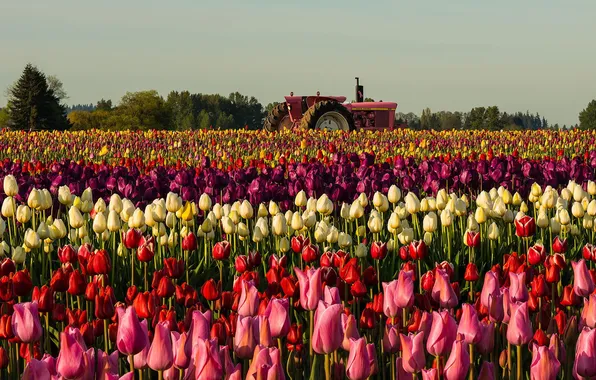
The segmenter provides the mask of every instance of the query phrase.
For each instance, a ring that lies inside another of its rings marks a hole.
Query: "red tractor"
[[[285,102],[276,105],[269,113],[264,122],[264,129],[271,132],[283,129],[291,129],[295,128],[350,131],[354,130],[381,129],[394,129],[395,113],[398,103],[388,102],[364,102],[363,86],[359,85],[359,78],[356,78],[356,102],[350,103],[344,103],[347,97],[341,96],[321,96],[319,92],[314,96],[294,96],[293,91],[289,96],[285,96]]]

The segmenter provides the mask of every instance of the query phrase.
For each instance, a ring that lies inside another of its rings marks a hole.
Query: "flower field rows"
[[[596,209],[596,151],[591,151],[593,132],[390,132],[347,135],[304,132],[277,136],[259,132],[153,132],[141,133],[0,133],[0,176],[3,186],[0,196],[0,379],[317,379],[502,379],[596,378],[596,249],[594,240]]]

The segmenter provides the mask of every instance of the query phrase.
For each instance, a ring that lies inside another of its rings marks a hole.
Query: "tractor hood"
[[[395,110],[397,107],[397,103],[393,102],[362,102],[358,103],[353,103],[343,104],[350,110],[369,111],[376,110]]]

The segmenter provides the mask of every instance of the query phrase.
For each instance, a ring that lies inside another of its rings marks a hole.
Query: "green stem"
[[[522,347],[523,346],[519,345],[517,347],[517,380],[521,380],[522,378]]]
[[[325,374],[326,380],[331,380],[331,376],[330,359],[329,354],[325,354]]]

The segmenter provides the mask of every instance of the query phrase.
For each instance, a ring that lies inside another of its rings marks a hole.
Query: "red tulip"
[[[567,241],[567,239],[562,239],[558,236],[556,236],[553,242],[552,247],[554,253],[558,253],[563,254],[567,251],[568,246]]]
[[[136,253],[137,259],[141,262],[148,262],[152,260],[155,254],[155,245],[153,236],[147,238],[143,236],[139,241]]]
[[[365,285],[359,280],[357,281],[351,285],[350,289],[350,293],[353,297],[360,298],[366,295],[367,293],[367,289]]]
[[[428,252],[428,248],[424,241],[423,240],[420,240],[416,241],[412,241],[409,246],[409,253],[412,259],[414,260],[418,260],[418,259],[422,260],[427,256]]]
[[[536,227],[534,219],[527,215],[525,215],[520,218],[516,218],[515,223],[516,235],[519,237],[526,238],[534,235]]]
[[[220,298],[220,293],[218,285],[215,283],[214,279],[211,278],[205,282],[201,288],[201,293],[206,300],[210,301],[214,301]]]
[[[70,263],[73,264],[77,261],[78,257],[77,253],[74,249],[69,243],[68,245],[61,247],[58,248],[58,250],[57,254],[59,259],[62,264]]]
[[[545,278],[546,277],[542,274],[538,274],[540,275],[536,276],[532,279],[531,286],[531,293],[538,297],[542,297],[548,294],[548,287]]]
[[[168,258],[163,258],[163,267],[164,271],[168,277],[177,279],[182,277],[185,268],[185,264],[183,259],[178,260],[173,257]]]
[[[12,329],[12,316],[7,314],[4,314],[0,316],[0,339],[12,339],[14,336]]]
[[[68,293],[73,296],[77,296],[82,295],[85,293],[87,285],[85,278],[82,273],[78,270],[74,270],[70,275],[68,282]]]
[[[302,235],[297,235],[299,236],[293,236],[291,240],[291,246],[292,250],[296,253],[301,253],[304,246],[310,244],[310,240]]]
[[[89,275],[106,274],[110,273],[111,269],[111,261],[107,251],[103,250],[97,250],[89,256],[86,268]]]
[[[582,254],[583,256],[586,261],[596,261],[596,246],[593,245],[589,243],[587,243],[582,249]]]
[[[135,249],[139,247],[142,238],[142,234],[141,230],[137,229],[130,228],[130,229],[126,231],[123,235],[122,241],[127,249]]]
[[[435,273],[432,272],[434,271],[429,271],[422,275],[421,281],[422,283],[422,289],[428,292],[429,292],[433,289],[435,281]]]
[[[175,292],[175,287],[171,279],[172,278],[166,277],[168,276],[163,276],[160,280],[157,288],[156,291],[158,297],[167,299],[173,296]]]
[[[360,270],[356,258],[352,258],[340,268],[340,278],[346,282],[346,283],[351,284],[355,282],[360,279]]]
[[[135,314],[140,318],[152,318],[155,313],[156,306],[158,303],[155,299],[154,295],[147,291],[143,293],[138,293],[133,303],[134,308],[136,313]]]
[[[212,255],[215,260],[227,260],[230,255],[231,249],[231,245],[228,241],[224,240],[224,241],[217,242],[213,247],[212,251]]]
[[[28,296],[31,292],[33,288],[33,284],[28,270],[24,269],[17,272],[13,275],[12,280],[14,293],[17,297],[21,297]]]
[[[528,249],[528,261],[530,265],[538,265],[543,263],[546,257],[546,253],[544,245],[537,243]]]
[[[553,262],[555,261],[550,259],[554,256],[550,256],[545,260],[546,280],[547,282],[553,284],[558,282],[560,278],[560,272],[561,268]]]
[[[371,252],[371,257],[376,260],[381,260],[385,258],[388,252],[387,243],[381,242],[376,242],[376,241],[371,244],[370,254]]]
[[[189,232],[182,240],[182,250],[187,251],[193,251],[197,249],[198,245],[196,236],[193,232]]]
[[[49,286],[43,285],[41,289],[35,287],[33,290],[32,301],[37,301],[40,312],[51,312],[53,308],[54,304],[54,295],[53,291]]]
[[[302,249],[301,254],[302,258],[305,263],[310,263],[315,261],[319,259],[319,249],[317,245],[309,244],[305,244]]]
[[[469,263],[466,267],[464,278],[466,281],[470,281],[473,282],[479,279],[479,276],[477,268],[475,264],[473,263]]]
[[[474,248],[479,246],[480,244],[480,233],[476,231],[467,231],[465,235],[465,244],[466,246]]]
[[[13,288],[13,283],[12,279],[7,276],[3,276],[0,280],[0,300],[7,302],[13,299],[14,295]]]
[[[95,298],[95,314],[96,318],[101,319],[110,319],[114,316],[115,310],[114,305],[116,302],[112,287],[108,286],[104,288],[101,288]]]

